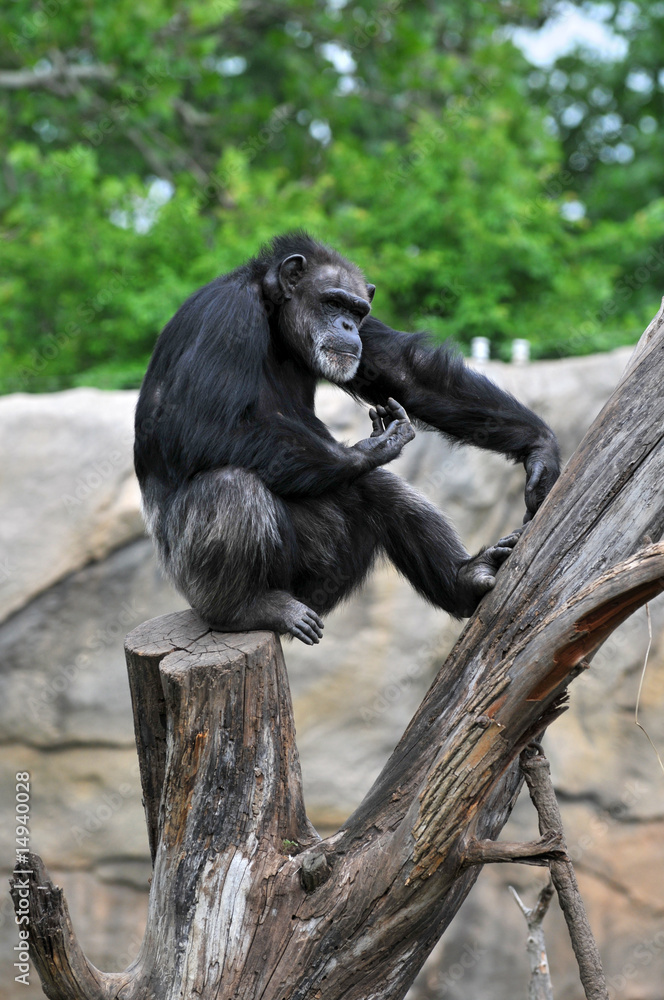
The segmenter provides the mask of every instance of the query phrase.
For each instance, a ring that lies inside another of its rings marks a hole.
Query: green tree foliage
[[[190,291],[249,257],[273,233],[303,226],[357,260],[378,287],[374,312],[395,326],[426,329],[465,346],[478,334],[490,337],[496,351],[507,357],[512,338],[527,337],[539,357],[581,353],[632,341],[656,306],[664,256],[659,246],[663,207],[657,193],[661,137],[642,118],[657,118],[660,83],[653,83],[648,106],[627,81],[638,66],[654,75],[658,51],[645,43],[656,17],[628,27],[630,54],[624,65],[591,65],[580,56],[568,57],[558,70],[576,91],[604,87],[638,135],[632,164],[610,161],[597,146],[592,157],[577,159],[584,135],[562,124],[567,91],[551,73],[535,74],[504,30],[514,24],[537,26],[551,11],[536,0],[524,3],[320,0],[200,0],[186,3],[162,0],[93,5],[77,0],[18,0],[5,7],[0,45],[0,131],[7,154],[0,178],[0,386],[6,390],[48,390],[72,385],[137,386],[159,330]],[[572,210],[581,200],[588,208],[581,219]]]
[[[563,163],[562,185],[569,200],[577,199],[585,212],[586,246],[612,279],[611,293],[599,317],[614,316],[610,322],[617,326],[622,316],[632,327],[655,309],[664,291],[664,77],[662,54],[664,50],[664,2],[624,0],[617,3],[592,4],[597,16],[624,43],[625,55],[614,61],[601,60],[582,47],[557,61],[548,71],[528,74],[530,97],[549,113],[548,124],[560,143]]]

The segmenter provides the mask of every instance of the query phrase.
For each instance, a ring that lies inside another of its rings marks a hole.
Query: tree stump
[[[322,842],[306,819],[288,686],[279,640],[270,633],[214,634],[190,611],[155,619],[129,634],[127,653],[148,832],[154,865],[147,929],[138,959],[122,973],[102,974],[87,962],[76,941],[61,892],[51,884],[38,857],[30,855],[24,880],[29,884],[31,951],[48,996],[55,1000],[376,1000],[402,999],[429,952],[459,908],[485,861],[539,861],[560,857],[560,842],[549,835],[527,846],[496,843],[520,786],[518,755],[564,708],[564,692],[615,627],[664,588],[664,544],[654,544],[664,530],[664,324],[661,310],[640,341],[626,374],[501,572],[495,590],[482,601],[383,770],[357,810],[337,833]]]

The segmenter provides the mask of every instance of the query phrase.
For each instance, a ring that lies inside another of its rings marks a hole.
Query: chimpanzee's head
[[[316,374],[336,383],[343,383],[353,378],[358,369],[362,347],[358,329],[370,310],[375,286],[367,284],[359,268],[333,251],[309,239],[313,254],[293,253],[273,260],[263,279],[263,294],[268,301],[277,307],[279,330],[288,348]]]

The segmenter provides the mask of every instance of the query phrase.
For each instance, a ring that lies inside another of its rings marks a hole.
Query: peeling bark
[[[127,653],[147,822],[154,865],[147,930],[139,956],[124,973],[101,974],[87,962],[73,936],[62,893],[51,886],[38,858],[30,858],[31,950],[51,1000],[176,1000],[391,1000],[403,997],[428,954],[469,892],[483,861],[518,855],[515,845],[493,845],[510,812],[521,781],[517,758],[526,745],[564,710],[565,691],[615,627],[664,588],[664,544],[658,543],[664,528],[664,323],[661,310],[641,341],[624,377],[500,574],[495,590],[482,601],[365,800],[336,834],[322,842],[306,819],[287,680],[279,640],[270,633],[225,634],[212,632],[190,611],[153,620],[129,634]],[[559,849],[557,840],[525,845],[521,860],[536,863]]]

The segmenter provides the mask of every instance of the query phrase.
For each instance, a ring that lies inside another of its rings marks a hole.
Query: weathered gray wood
[[[142,996],[155,988],[160,1000],[193,995],[203,973],[208,996],[235,989],[246,974],[244,959],[248,947],[263,922],[275,929],[277,912],[286,931],[292,933],[292,895],[301,896],[297,862],[289,855],[319,839],[309,824],[304,809],[289,690],[279,641],[272,633],[215,634],[195,620],[170,616],[168,625],[180,625],[177,634],[159,618],[127,637],[129,656],[136,670],[144,651],[150,657],[161,653],[160,674],[169,717],[168,749],[159,810],[158,836],[159,846],[155,860],[147,930],[139,969],[134,976],[132,996]],[[283,897],[272,899],[271,886],[280,876],[287,882]]]
[[[481,843],[498,837],[519,787],[518,754],[562,709],[565,690],[618,623],[664,589],[664,544],[652,544],[664,530],[664,393],[664,323],[659,313],[630,368],[501,573],[495,590],[482,602],[370,792],[340,831],[321,843],[305,818],[287,682],[279,642],[270,633],[212,634],[189,612],[148,623],[127,639],[147,819],[155,855],[148,926],[139,958],[125,973],[105,977],[84,965],[80,977],[98,981],[103,995],[132,1000],[227,1000],[396,1000],[403,997],[426,956],[463,901],[484,862],[505,852]],[[52,945],[35,920],[31,947],[45,965]],[[328,871],[319,879],[322,852]],[[67,997],[100,996],[79,991]]]
[[[41,981],[44,993],[52,1000],[105,1000],[113,995],[110,991],[112,983],[120,978],[101,973],[87,960],[74,934],[66,901],[61,890],[52,883],[40,857],[29,852],[26,861],[17,866],[10,881],[10,890],[17,914],[19,910],[21,894],[28,890],[28,928],[31,934],[30,953]]]
[[[528,930],[527,951],[531,972],[528,991],[528,1000],[555,1000],[550,975],[544,933],[542,923],[554,891],[553,885],[550,880],[540,891],[536,905],[532,908],[526,907],[513,887],[509,887],[526,920]]]
[[[587,1000],[609,1000],[609,994],[598,949],[587,916],[571,861],[566,855],[566,846],[563,839],[564,856],[550,859],[549,866],[551,875],[570,934],[573,949],[578,963],[581,980]],[[540,831],[556,831],[562,839],[563,835],[562,820],[550,775],[549,761],[541,752],[533,753],[529,747],[521,756],[521,767],[538,814]]]
[[[164,657],[178,649],[185,649],[210,631],[193,610],[160,617],[160,632],[155,635],[153,622],[149,621],[133,630],[127,638],[125,649],[131,695],[144,805],[151,854],[153,865],[158,844],[159,809],[165,773],[167,747],[166,708],[160,670]]]

